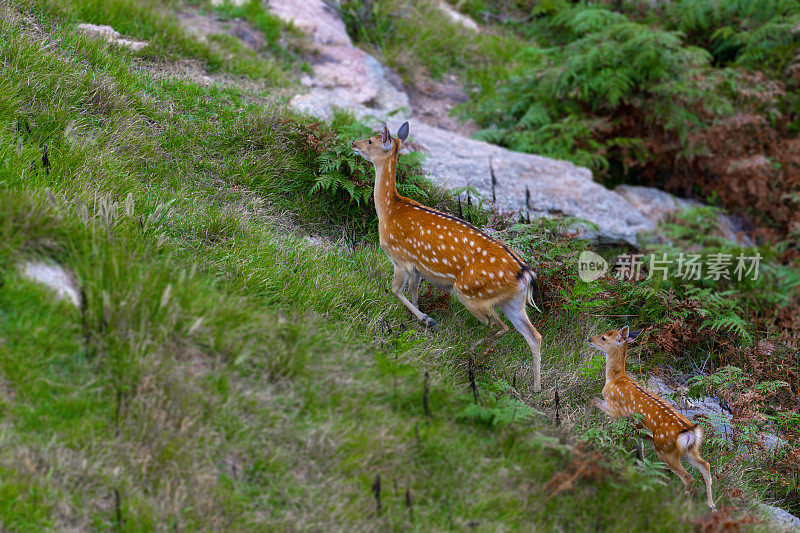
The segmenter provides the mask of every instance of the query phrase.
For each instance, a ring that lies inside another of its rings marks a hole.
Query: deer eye
[[[601,338],[602,341],[606,341],[606,339],[603,335]]]

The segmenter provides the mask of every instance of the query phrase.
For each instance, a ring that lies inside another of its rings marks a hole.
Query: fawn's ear
[[[392,145],[392,139],[388,127],[388,126],[385,122],[381,131],[381,136],[382,146],[383,150],[387,151],[391,149]]]
[[[397,137],[402,141],[405,142],[408,137],[409,131],[409,124],[408,122],[404,122],[399,129],[397,133]]]
[[[622,343],[627,341],[629,336],[629,329],[627,325],[618,331],[618,333],[616,339],[617,342]]]
[[[644,330],[639,330],[635,331],[631,331],[629,332],[627,342],[632,342],[636,340],[637,338]]]

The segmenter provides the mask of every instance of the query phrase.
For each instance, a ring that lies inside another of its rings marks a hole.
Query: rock
[[[85,23],[80,23],[77,27],[82,32],[90,36],[95,36],[103,39],[110,43],[125,47],[135,51],[141,50],[149,44],[143,41],[135,41],[122,38],[120,33],[115,30],[110,26],[106,25],[97,25]]]
[[[457,11],[446,2],[442,0],[438,1],[438,8],[452,21],[470,30],[476,31],[480,30],[478,24],[471,18]]]
[[[619,185],[613,190],[629,201],[647,219],[655,225],[667,216],[692,207],[699,207],[703,204],[694,200],[675,197],[671,194],[661,190],[649,187],[626,185]],[[720,213],[718,217],[718,229],[723,237],[742,246],[753,246],[753,240],[741,231],[738,224],[729,216]]]
[[[644,217],[654,224],[656,224],[669,214],[677,212],[699,204],[690,200],[682,199],[676,197],[664,191],[649,187],[625,185],[619,185],[613,190],[625,198],[637,209],[641,212]]]
[[[289,103],[294,108],[321,118],[330,118],[335,107],[350,109],[359,117],[371,115],[378,116],[398,115],[407,118],[411,116],[407,94],[392,85],[385,74],[385,68],[373,57],[358,49],[336,46],[326,48],[329,54],[325,56],[325,61],[314,66],[314,77],[305,77],[300,81],[311,88],[309,93],[296,96]]]
[[[370,114],[389,115],[399,112],[405,117],[410,116],[408,97],[402,89],[393,84],[386,68],[372,56],[354,46],[337,12],[320,0],[270,0],[269,7],[275,15],[293,24],[308,34],[317,53],[313,67],[313,76],[306,76],[300,81],[311,89],[308,93],[296,96],[289,102],[293,108],[321,118],[330,118],[335,107],[351,109],[359,118]]]
[[[387,69],[375,58],[354,46],[338,13],[321,0],[270,0],[269,8],[276,16],[295,25],[309,36],[318,55],[315,60],[313,76],[303,78],[301,82],[312,90],[307,94],[296,96],[291,103],[293,107],[322,118],[330,118],[333,107],[352,108],[363,106],[380,114],[388,114],[404,107],[408,113],[409,99],[398,82],[392,83]],[[365,111],[355,110],[357,115]]]
[[[800,518],[799,518],[780,508],[770,505],[764,504],[760,504],[759,507],[762,510],[764,517],[774,525],[780,527],[784,531],[796,531],[800,530]]]
[[[341,45],[352,46],[351,40],[341,19],[336,11],[322,0],[269,0],[268,6],[272,13],[287,22],[291,23],[310,37],[314,43],[320,46],[329,45]]]
[[[23,276],[33,281],[47,286],[55,292],[56,299],[69,301],[77,307],[79,307],[81,301],[80,292],[75,281],[75,276],[57,264],[47,263],[39,261],[29,261],[23,265],[20,269]]]
[[[530,154],[515,152],[481,141],[471,139],[420,123],[411,124],[411,138],[429,153],[423,167],[434,180],[448,187],[474,186],[484,197],[484,201],[492,201],[489,161],[490,156],[497,180],[496,188],[497,206],[516,212],[530,211],[531,215],[566,215],[584,219],[597,226],[596,232],[584,231],[583,236],[605,243],[621,243],[635,245],[638,232],[651,229],[655,226],[640,214],[625,198],[593,181],[590,170],[567,162]],[[530,194],[530,204],[526,207],[526,188]]]

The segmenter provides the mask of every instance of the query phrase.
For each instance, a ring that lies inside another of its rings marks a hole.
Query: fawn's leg
[[[412,314],[426,326],[435,329],[438,327],[436,322],[426,314],[423,313],[403,295],[402,290],[411,273],[395,264],[395,269],[392,284],[392,292],[405,306]]]
[[[683,457],[700,471],[705,481],[707,496],[707,505],[712,511],[716,510],[713,500],[711,487],[712,483],[709,463],[702,458],[697,450],[699,447],[699,442],[693,454],[687,454]]]
[[[591,405],[599,409],[608,415],[608,416],[613,418],[610,410],[606,401],[604,401],[599,398],[592,398]]]
[[[657,450],[658,456],[667,466],[672,472],[679,476],[683,483],[687,495],[690,493],[695,481],[694,479],[685,469],[681,463],[679,456],[666,453]]]

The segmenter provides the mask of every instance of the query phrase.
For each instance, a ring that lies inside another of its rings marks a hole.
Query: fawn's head
[[[604,333],[588,338],[588,344],[602,351],[607,354],[615,353],[627,343],[632,342],[641,334],[642,330],[634,331],[630,331],[627,325],[619,330],[610,330]]]
[[[397,133],[397,139],[392,137],[385,122],[379,134],[367,139],[352,142],[352,147],[355,152],[375,164],[380,162],[398,152],[407,138],[409,131],[409,125],[406,121],[399,129]]]

